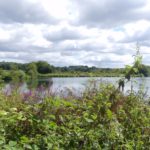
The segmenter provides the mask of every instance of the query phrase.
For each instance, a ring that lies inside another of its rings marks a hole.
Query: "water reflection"
[[[97,85],[96,86],[98,87],[100,83],[111,83],[118,87],[118,84],[119,78],[115,77],[107,78],[108,77],[99,78],[79,77],[77,78],[55,78],[41,79],[25,83],[13,84],[10,83],[5,85],[5,91],[7,91],[8,95],[12,90],[19,88],[18,92],[22,93],[26,93],[30,92],[30,90],[34,91],[34,92],[44,96],[46,94],[55,93],[55,95],[59,95],[63,93],[65,95],[66,93],[73,92],[78,95],[84,91],[88,84],[89,83],[95,80],[96,80]],[[127,93],[132,91],[133,90],[136,92],[140,92],[144,94],[146,97],[146,95],[150,96],[150,92],[149,88],[150,82],[150,78],[135,78],[131,81],[133,82],[129,82],[125,83],[125,87],[124,92]]]
[[[28,89],[35,89],[40,87],[51,88],[53,85],[53,79],[51,78],[47,79],[49,80],[45,79],[33,80],[29,82],[25,83],[26,84],[27,84]]]

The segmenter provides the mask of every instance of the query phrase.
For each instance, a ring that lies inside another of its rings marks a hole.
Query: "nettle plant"
[[[126,66],[125,71],[125,78],[129,81],[131,77],[135,77],[135,75],[140,74],[140,70],[142,67],[142,55],[140,53],[140,47],[138,43],[137,42],[136,49],[136,53],[137,54],[133,55],[134,59],[134,62],[132,66],[128,65]]]
[[[132,81],[131,78],[138,76],[143,76],[143,75],[140,70],[141,70],[143,66],[142,63],[142,55],[140,53],[140,47],[138,43],[136,45],[136,53],[137,54],[133,55],[134,59],[133,65],[126,65],[125,69],[124,76],[123,78],[119,80],[118,85],[119,83],[119,89],[120,91],[122,87],[122,91],[124,91],[124,87],[127,79],[127,82],[131,81],[131,92],[133,87],[132,85]]]

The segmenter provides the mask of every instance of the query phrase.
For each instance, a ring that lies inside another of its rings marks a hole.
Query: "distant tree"
[[[139,73],[144,76],[147,77],[149,76],[149,71],[147,66],[146,68],[146,66],[142,64],[140,68],[139,69]]]
[[[38,73],[44,74],[51,73],[52,73],[54,69],[53,66],[52,66],[45,61],[40,61],[36,62],[36,64]]]
[[[14,63],[9,64],[10,66],[10,70],[18,70],[18,65]]]
[[[61,69],[59,69],[63,72],[65,72],[69,71],[68,67],[61,67]]]
[[[37,79],[38,71],[37,73],[37,68],[36,64],[32,62],[32,63],[27,64],[27,73],[33,81],[33,79]]]
[[[11,80],[15,82],[21,82],[25,80],[26,76],[25,72],[21,70],[11,70],[10,73]]]
[[[2,79],[3,73],[3,71],[1,67],[0,70],[0,85],[3,81]]]

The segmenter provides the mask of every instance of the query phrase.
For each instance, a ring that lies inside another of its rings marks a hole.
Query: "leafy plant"
[[[24,101],[22,95],[14,92],[8,96],[1,92],[0,95],[0,149],[38,149],[75,149],[148,149],[150,145],[149,139],[150,133],[149,125],[150,123],[150,105],[144,104],[138,96],[132,93],[126,96],[119,92],[113,98],[112,95],[116,88],[112,85],[103,84],[95,90],[95,86],[89,89],[90,96],[87,96],[87,90],[78,100],[78,97],[72,97],[64,99],[60,97],[55,97],[47,96],[42,103],[30,103],[30,98],[28,101]]]

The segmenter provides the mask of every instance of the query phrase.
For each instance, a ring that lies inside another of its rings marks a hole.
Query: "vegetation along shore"
[[[61,72],[63,68],[56,68],[47,64],[46,62],[41,62],[25,64],[9,63],[1,63],[0,66],[1,79],[0,102],[0,149],[7,150],[17,150],[15,149],[24,150],[76,150],[80,149],[85,150],[99,150],[103,149],[112,150],[149,150],[150,146],[150,99],[145,97],[141,90],[137,92],[134,92],[134,86],[133,90],[129,91],[125,94],[122,92],[126,83],[131,81],[133,76],[148,76],[147,67],[144,68],[141,62],[142,58],[139,54],[135,56],[134,62],[132,66],[128,66],[124,69],[118,69],[117,75],[121,73],[125,74],[118,82],[118,88],[111,84],[102,83],[97,87],[94,82],[87,86],[80,96],[74,94],[74,91],[69,91],[67,95],[66,94],[59,96],[55,95],[55,92],[48,91],[44,96],[39,94],[44,90],[42,88],[29,90],[28,93],[20,93],[15,84],[18,80],[20,82],[25,79],[31,79],[33,80],[40,75],[47,75],[53,73],[53,68],[58,74],[58,70]],[[73,68],[76,73],[90,72],[88,69],[94,69],[93,68],[81,67],[66,67],[66,75],[72,72],[68,68]],[[2,82],[10,80],[14,83],[14,88],[10,91],[4,91]],[[103,70],[106,74],[114,71],[114,69],[106,70],[108,69],[95,69],[97,71]],[[42,97],[41,101],[36,101]],[[50,67],[52,69],[50,73]]]

